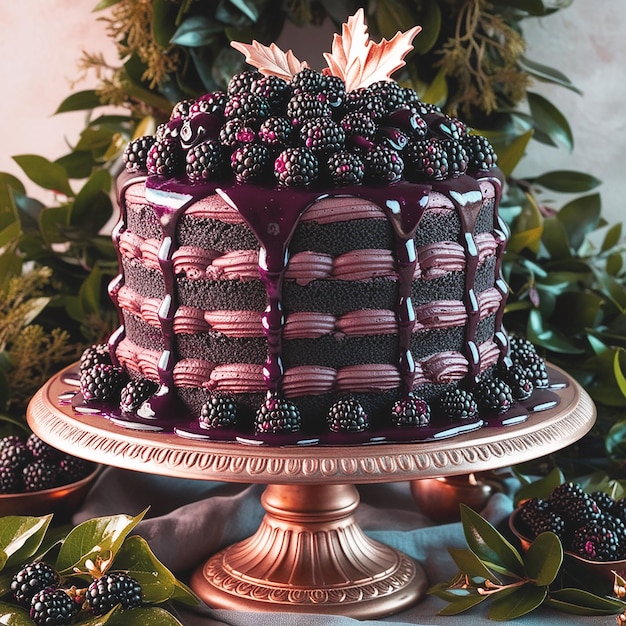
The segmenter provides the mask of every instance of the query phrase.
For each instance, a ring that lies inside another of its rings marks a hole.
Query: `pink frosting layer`
[[[286,370],[283,381],[283,392],[288,397],[347,391],[378,392],[397,388],[400,383],[400,375],[396,367],[386,364],[360,364],[335,370],[329,367],[317,366],[300,366]],[[199,387],[232,393],[257,393],[265,391],[262,369],[263,365],[247,364],[232,364],[218,365],[199,359],[183,359],[175,366],[173,374],[175,384],[180,387]],[[461,380],[468,372],[468,362],[460,352],[445,352],[430,356],[415,364],[415,387],[428,383],[447,383]],[[142,349],[126,338],[118,348],[118,356],[122,364],[145,377],[158,381],[157,364],[160,357],[160,352]],[[499,348],[492,340],[479,345],[482,371],[495,364],[499,357]]]

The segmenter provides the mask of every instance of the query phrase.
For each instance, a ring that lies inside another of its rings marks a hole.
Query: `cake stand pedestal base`
[[[197,568],[191,580],[191,588],[211,606],[219,608],[275,612],[322,613],[343,615],[359,619],[373,619],[396,613],[417,603],[426,591],[427,581],[423,570],[406,555],[367,537],[356,522],[353,514],[359,503],[359,496],[355,486],[343,484],[294,485],[269,485],[261,498],[266,515],[254,535],[221,551]]]

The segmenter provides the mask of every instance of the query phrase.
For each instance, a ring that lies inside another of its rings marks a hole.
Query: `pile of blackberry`
[[[102,616],[119,604],[123,610],[140,606],[142,602],[142,589],[139,582],[124,572],[109,572],[99,575],[85,588],[78,587],[75,580],[64,580],[54,568],[41,560],[26,565],[12,577],[10,591],[18,605],[28,610],[30,617],[36,625],[58,625],[71,624],[80,613],[89,616]]]
[[[277,183],[290,187],[305,187],[315,184],[326,185],[387,184],[403,179],[413,182],[440,180],[461,175],[468,171],[490,170],[498,158],[486,137],[471,134],[461,121],[442,112],[438,107],[422,102],[414,91],[390,81],[383,81],[346,93],[342,80],[305,67],[288,82],[276,76],[265,76],[256,71],[246,71],[233,76],[226,90],[213,92],[194,100],[181,102],[174,107],[169,121],[158,128],[155,137],[144,136],[130,142],[124,153],[125,168],[130,172],[146,171],[150,174],[185,179],[192,183],[229,179],[249,183]]]
[[[586,493],[577,483],[568,482],[560,485],[553,490],[548,498],[532,498],[522,503],[519,512],[519,520],[532,539],[543,532],[553,532],[558,536],[565,550],[592,561],[614,561],[626,558],[626,499],[615,500],[605,492]]]
[[[33,433],[27,437],[22,437],[18,435],[9,435],[0,439],[0,494],[13,494],[45,490],[75,482],[89,475],[94,469],[94,464],[79,458],[66,454],[47,444]]]

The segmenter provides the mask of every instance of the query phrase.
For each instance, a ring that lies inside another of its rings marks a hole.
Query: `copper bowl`
[[[593,561],[582,557],[570,551],[564,551],[564,555],[568,558],[574,561],[590,573],[600,577],[610,584],[612,589],[615,579],[615,572],[626,579],[626,559],[610,561]],[[520,509],[519,507],[513,511],[509,517],[509,527],[514,534],[519,540],[524,551],[528,550],[533,541],[528,530],[519,515]]]
[[[53,488],[45,490],[12,494],[0,494],[0,516],[43,516],[51,513],[64,515],[70,514],[81,505],[101,469],[99,464],[89,475],[78,481]]]

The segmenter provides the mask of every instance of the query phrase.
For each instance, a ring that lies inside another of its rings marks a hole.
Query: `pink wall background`
[[[588,171],[602,179],[603,214],[610,221],[623,221],[624,177],[622,171],[626,141],[624,106],[626,99],[626,70],[623,61],[626,49],[623,33],[626,27],[626,2],[622,0],[604,0],[597,2],[575,0],[572,6],[551,17],[525,21],[525,33],[529,44],[528,57],[561,70],[584,92],[583,97],[564,89],[536,85],[536,89],[551,99],[564,113],[572,125],[576,144],[572,156],[562,149],[544,148],[534,142],[531,154],[519,173],[537,174],[553,169],[580,169]],[[115,59],[115,51],[105,32],[105,25],[93,10],[97,0],[29,0],[20,3],[3,0],[0,4],[0,22],[2,29],[0,40],[0,67],[2,138],[0,145],[0,171],[7,171],[24,178],[10,156],[31,153],[43,155],[53,160],[66,152],[66,144],[75,142],[83,125],[83,113],[53,114],[60,103],[72,92],[94,87],[94,75],[76,83],[80,75],[78,64],[82,51],[101,52],[109,59]],[[300,38],[291,36],[287,39],[295,47]],[[295,49],[297,56],[306,57],[308,52]]]

